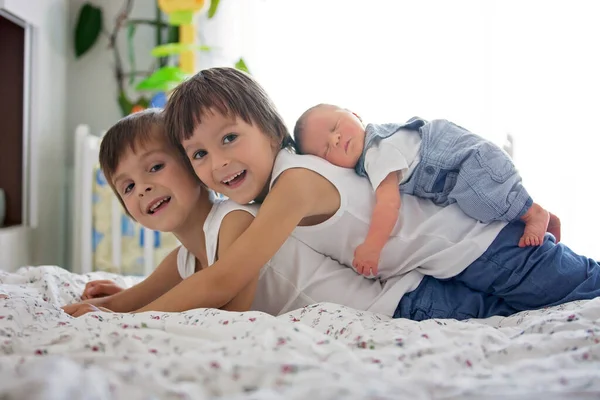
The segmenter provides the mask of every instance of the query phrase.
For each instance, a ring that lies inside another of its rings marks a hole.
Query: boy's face
[[[352,168],[356,165],[362,153],[364,147],[365,133],[363,125],[359,118],[347,110],[332,106],[322,106],[311,111],[304,122],[304,130],[301,151],[306,154],[311,154],[323,158],[333,164],[341,167]]]
[[[246,204],[261,197],[268,186],[274,161],[277,151],[271,139],[255,125],[250,125],[240,118],[227,117],[217,112],[207,112],[202,118],[202,123],[196,127],[191,137],[182,142],[186,155],[190,160],[197,176],[209,188],[228,197],[237,203]]]
[[[135,152],[128,150],[123,156],[113,176],[113,182],[114,186],[132,217],[141,224],[149,229],[167,232],[175,231],[183,225],[197,203],[202,189],[199,182],[190,174],[174,151],[158,140],[153,140],[143,145],[138,145]]]

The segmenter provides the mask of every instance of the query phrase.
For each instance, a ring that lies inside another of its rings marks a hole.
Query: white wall
[[[64,260],[65,228],[64,208],[66,167],[65,162],[66,151],[65,144],[70,137],[67,132],[65,124],[68,46],[70,42],[68,35],[68,8],[66,0],[42,0],[37,2],[39,7],[40,25],[37,35],[38,44],[37,49],[38,53],[37,64],[34,68],[38,78],[39,86],[34,101],[36,105],[32,150],[32,158],[35,158],[35,174],[37,174],[37,226],[32,233],[32,263],[37,264],[51,264],[62,265]]]

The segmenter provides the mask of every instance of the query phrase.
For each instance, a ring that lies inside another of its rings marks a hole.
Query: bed
[[[292,399],[465,399],[498,398],[592,399],[600,397],[600,299],[572,303],[554,308],[521,313],[511,317],[459,322],[452,320],[433,320],[421,322],[398,320],[333,304],[316,304],[276,317],[258,312],[233,313],[211,309],[201,309],[180,313],[109,314],[96,312],[74,320],[58,307],[76,300],[89,279],[110,278],[122,285],[132,285],[138,278],[102,272],[75,274],[54,266],[20,268],[16,273],[0,272],[0,399],[201,399],[216,398],[239,399],[277,398]]]
[[[93,271],[103,271],[131,275],[148,275],[168,253],[178,245],[177,239],[171,234],[154,231],[144,228],[126,215],[117,198],[113,193],[99,167],[98,156],[101,138],[90,133],[88,125],[79,125],[75,132],[75,160],[73,197],[73,220],[71,242],[71,264],[74,272],[85,273]]]
[[[398,320],[329,303],[316,304],[275,317],[259,312],[234,313],[211,309],[199,309],[181,313],[110,314],[97,312],[74,320],[59,308],[78,300],[86,282],[95,279],[111,279],[125,287],[141,280],[177,243],[174,237],[143,229],[126,217],[97,167],[99,138],[90,135],[88,127],[79,126],[76,133],[76,158],[73,239],[73,273],[55,266],[25,267],[14,273],[0,272],[0,399],[309,399],[530,399],[600,398],[600,299],[572,303],[549,309],[521,313],[511,317],[469,321],[435,320],[420,322]]]

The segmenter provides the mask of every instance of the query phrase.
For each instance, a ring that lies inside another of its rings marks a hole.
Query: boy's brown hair
[[[100,167],[109,185],[119,200],[127,214],[131,217],[118,191],[114,186],[113,179],[115,173],[125,153],[129,150],[135,152],[139,146],[143,146],[151,141],[156,140],[163,141],[166,147],[172,147],[191,174],[195,175],[191,166],[184,154],[180,146],[173,146],[167,138],[164,132],[165,127],[164,122],[164,116],[161,109],[150,108],[127,116],[121,119],[108,130],[103,137],[100,145],[99,158]]]
[[[248,74],[233,68],[225,67],[204,69],[179,85],[172,94],[165,109],[165,122],[169,139],[175,144],[179,146],[182,141],[191,137],[196,126],[202,122],[202,118],[212,108],[227,117],[235,116],[241,118],[248,124],[257,125],[260,130],[278,143],[281,148],[294,147],[294,142],[275,106],[265,91],[255,79]]]

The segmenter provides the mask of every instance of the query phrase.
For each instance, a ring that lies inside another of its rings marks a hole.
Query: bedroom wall
[[[36,122],[33,138],[32,156],[35,160],[34,171],[37,175],[36,191],[37,199],[34,207],[37,211],[37,225],[32,234],[32,263],[37,264],[51,264],[62,265],[64,260],[65,228],[65,193],[66,167],[65,163],[67,134],[65,123],[66,104],[67,67],[69,49],[67,36],[68,4],[67,0],[45,0],[38,1],[40,25],[37,37],[38,41],[38,63],[34,68],[39,80],[39,87],[35,101],[38,106],[35,116]]]

